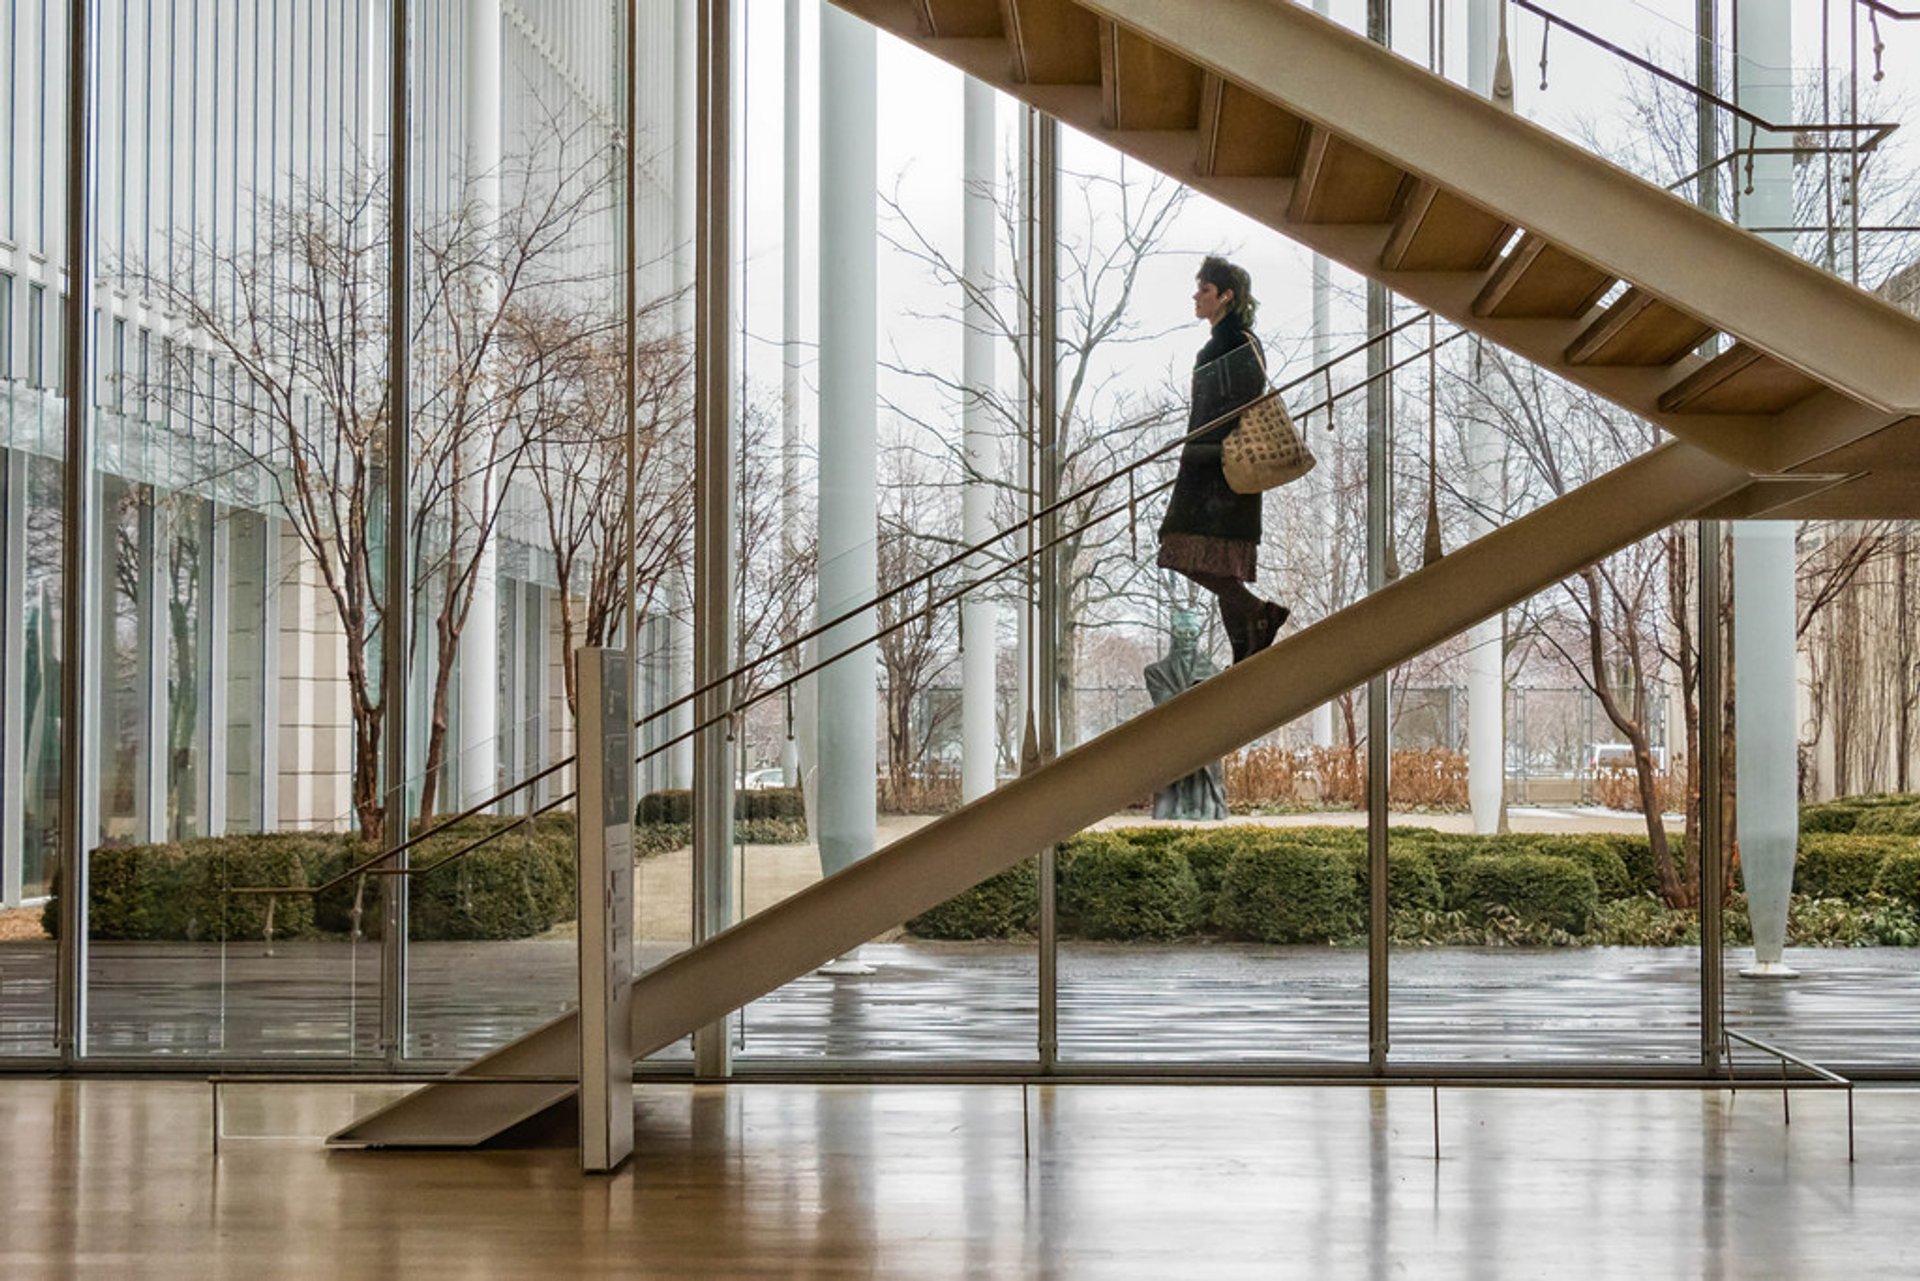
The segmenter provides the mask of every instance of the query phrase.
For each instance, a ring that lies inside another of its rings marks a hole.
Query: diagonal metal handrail
[[[1781,123],[1772,121],[1585,28],[1531,0],[1511,0],[1516,6],[1541,18],[1547,30],[1557,26],[1624,61],[1715,106],[1750,126],[1749,147],[1731,150],[1668,185],[1669,190],[1680,187],[1722,164],[1759,154],[1790,154],[1806,150],[1841,152],[1837,145],[1817,148],[1758,148],[1754,141],[1758,132],[1802,134],[1853,134],[1856,139],[1843,150],[1864,154],[1872,151],[1899,127],[1894,122],[1865,122]],[[1855,0],[1868,9],[1902,21],[1920,14],[1893,9],[1877,0]],[[1547,57],[1544,34],[1540,64],[1544,89]]]
[[[1423,309],[1240,407],[1218,416],[1116,470],[1090,482],[1017,523],[959,551],[926,570],[658,708],[633,723],[638,729],[851,621],[1022,531],[1029,531],[1041,519],[1124,479],[1197,437],[1242,414],[1250,407],[1323,377],[1329,380],[1329,395],[1299,411],[1300,417],[1331,410],[1337,403],[1465,335],[1462,329],[1395,361],[1336,391],[1331,389],[1331,369],[1433,316]],[[421,867],[381,867],[384,863],[576,763],[571,754],[457,814],[312,886],[230,886],[224,892],[243,895],[323,893],[362,875],[403,876],[424,875],[464,857],[575,798],[575,792],[567,792]],[[643,762],[758,703],[783,692],[822,669],[1024,565],[1044,551],[1172,487],[1172,480],[1098,513],[986,573],[837,652],[821,657],[767,688],[638,755],[634,763]],[[1158,414],[1145,416],[1121,428],[1152,425]]]

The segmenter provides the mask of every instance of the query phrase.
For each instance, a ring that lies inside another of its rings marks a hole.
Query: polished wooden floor
[[[1797,1094],[1785,1128],[1777,1092],[1460,1089],[1440,1094],[1440,1159],[1435,1161],[1432,1101],[1425,1089],[1108,1085],[1033,1088],[1026,1123],[1018,1086],[648,1086],[640,1089],[637,1157],[615,1177],[580,1176],[569,1148],[476,1153],[326,1153],[315,1137],[390,1088],[228,1086],[221,1151],[210,1151],[210,1090],[195,1081],[0,1079],[0,1277],[979,1276],[1237,1277],[1911,1277],[1920,1274],[1920,1092],[1875,1089],[1857,1095],[1859,1163],[1848,1165],[1843,1096]]]

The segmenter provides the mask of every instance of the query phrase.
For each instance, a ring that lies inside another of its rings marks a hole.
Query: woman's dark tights
[[[1221,619],[1229,639],[1235,662],[1244,657],[1248,643],[1249,625],[1256,612],[1266,607],[1268,603],[1252,593],[1243,581],[1231,575],[1188,571],[1181,571],[1186,577],[1216,597]]]

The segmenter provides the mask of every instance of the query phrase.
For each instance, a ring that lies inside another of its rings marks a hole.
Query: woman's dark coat
[[[1239,419],[1230,418],[1183,445],[1176,479],[1160,534],[1183,533],[1258,543],[1261,536],[1261,495],[1239,495],[1229,487],[1222,469],[1222,443]],[[1256,338],[1231,312],[1213,326],[1211,338],[1196,357],[1187,432],[1192,432],[1206,422],[1248,404],[1266,392],[1266,377]]]

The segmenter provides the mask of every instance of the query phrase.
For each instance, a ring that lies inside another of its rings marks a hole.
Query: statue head
[[[1204,615],[1198,611],[1189,609],[1175,609],[1171,615],[1170,632],[1174,650],[1178,652],[1188,651],[1194,648],[1204,628]]]

